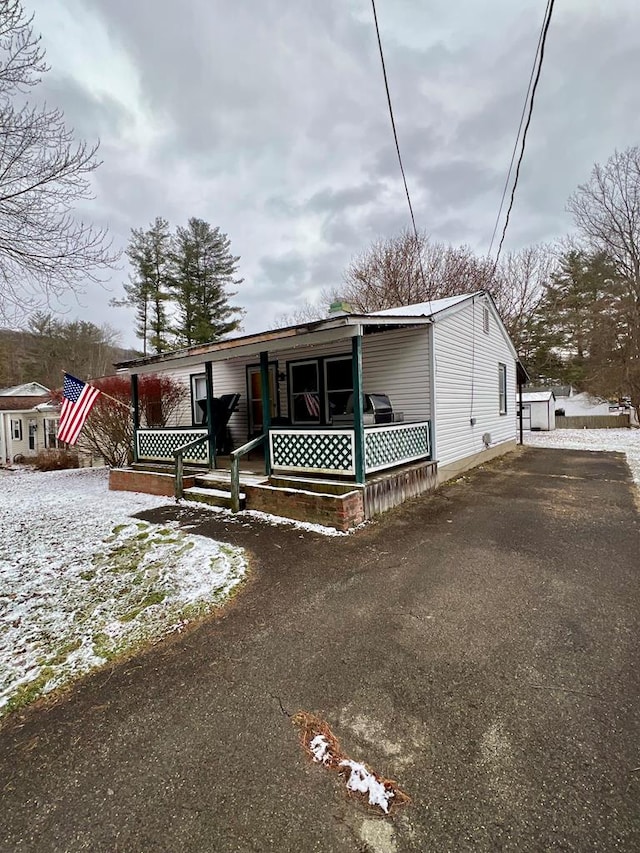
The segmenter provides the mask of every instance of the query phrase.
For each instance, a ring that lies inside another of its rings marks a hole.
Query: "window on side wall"
[[[499,414],[507,414],[507,369],[506,364],[499,363],[498,368],[499,401]]]
[[[206,373],[191,375],[191,391],[192,417],[194,425],[201,425],[205,423],[206,419],[206,402],[207,398],[206,385]]]

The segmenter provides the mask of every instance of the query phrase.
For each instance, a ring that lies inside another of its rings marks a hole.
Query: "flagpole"
[[[131,414],[132,410],[131,406],[127,405],[127,404],[111,395],[110,395],[88,382],[84,383],[97,389],[103,396],[120,405],[127,409],[127,411]],[[72,375],[66,373],[68,371],[62,370],[63,375]]]

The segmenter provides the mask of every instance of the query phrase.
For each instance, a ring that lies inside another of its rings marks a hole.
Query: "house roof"
[[[571,396],[572,386],[570,385],[558,385],[556,386],[546,386],[530,387],[527,392],[544,392],[553,391],[554,395],[556,399],[560,397],[567,397]]]
[[[522,402],[545,402],[555,398],[555,393],[551,390],[547,390],[545,391],[524,391],[522,394]]]
[[[49,401],[42,399],[44,395],[36,396],[14,396],[0,395],[0,411],[21,411],[30,410]]]
[[[1,389],[0,390],[0,397],[23,397],[48,396],[51,390],[36,381]]]
[[[378,330],[382,327],[401,327],[430,325],[454,312],[466,302],[475,298],[487,296],[501,324],[504,335],[513,349],[491,296],[483,291],[471,293],[364,314],[344,313],[331,315],[324,319],[248,335],[244,335],[180,350],[117,363],[116,368],[142,373],[148,372],[157,366],[166,366],[173,362],[177,366],[193,365],[206,360],[216,361],[243,356],[254,356],[265,350],[274,353],[281,350],[352,338],[364,329]]]
[[[373,312],[369,312],[366,316],[373,317],[433,317],[443,311],[459,304],[475,296],[483,295],[483,290],[478,292],[448,297],[440,299],[387,309]]]

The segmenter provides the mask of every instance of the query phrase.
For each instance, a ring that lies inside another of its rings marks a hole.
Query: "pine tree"
[[[123,300],[111,300],[114,306],[133,306],[136,312],[136,335],[143,340],[143,352],[146,356],[149,349],[158,353],[169,349],[168,340],[169,331],[166,308],[172,271],[171,246],[171,236],[168,222],[161,217],[157,217],[149,229],[132,229],[130,241],[126,251],[132,270],[129,283],[122,285],[126,295]]]
[[[624,325],[621,321],[620,308],[625,291],[612,261],[602,252],[592,253],[571,249],[561,257],[559,268],[546,289],[540,313],[546,320],[547,331],[557,352],[562,355],[564,366],[562,379],[580,387],[589,387],[601,394],[613,393],[614,389],[607,389],[600,379],[609,372],[611,361],[624,345],[625,333]]]
[[[173,270],[171,287],[177,310],[177,323],[174,331],[180,344],[190,346],[218,340],[239,328],[243,311],[237,307],[230,305],[228,300],[236,295],[226,288],[239,285],[243,280],[235,277],[239,258],[231,254],[229,237],[203,220],[191,217],[186,227],[177,227],[172,254]]]

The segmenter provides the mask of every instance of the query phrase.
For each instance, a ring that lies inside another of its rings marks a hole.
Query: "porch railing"
[[[355,475],[355,434],[353,429],[273,429],[269,430],[269,437],[272,468],[295,472],[310,472],[329,475],[334,474],[351,476]]]
[[[175,465],[174,466],[174,491],[176,502],[183,498],[184,491],[184,456],[189,453],[193,454],[198,447],[208,441],[208,435],[206,432],[204,436],[200,436],[189,442],[177,448],[174,452]]]
[[[413,423],[403,423],[381,426],[365,427],[365,473],[373,473],[384,469],[430,457],[430,425],[429,421]]]
[[[230,472],[231,494],[231,508],[234,513],[240,511],[240,458],[254,449],[262,445],[266,439],[266,435],[262,435],[253,439],[230,453]]]
[[[331,475],[355,476],[355,433],[353,429],[270,429],[269,436],[272,468],[282,471]],[[426,420],[417,422],[366,426],[364,432],[365,473],[369,474],[422,459],[430,459],[430,422]]]
[[[206,441],[208,434],[207,428],[166,428],[162,429],[144,428],[136,430],[135,440],[136,440],[137,459],[142,462],[146,461],[159,462],[173,462],[175,451],[188,444],[190,449],[184,453],[184,461],[193,464],[208,464],[209,460],[208,445]]]

